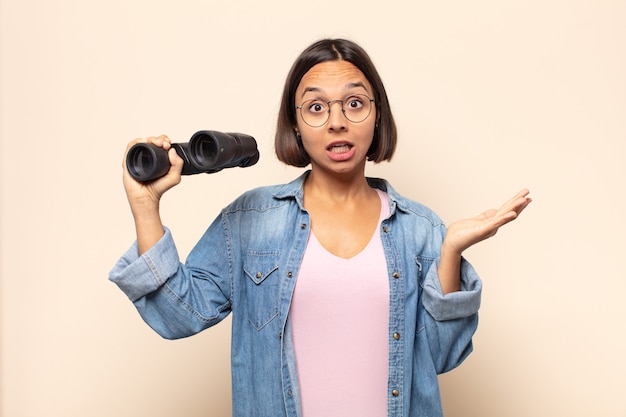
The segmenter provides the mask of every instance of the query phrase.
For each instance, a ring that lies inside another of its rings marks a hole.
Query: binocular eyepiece
[[[173,143],[172,146],[184,162],[182,175],[189,175],[201,173],[215,173],[224,168],[239,167],[248,167],[258,163],[259,155],[255,139],[251,136],[238,133],[225,133],[214,131],[198,131],[190,139],[188,143]],[[148,182],[163,176],[169,171],[170,164],[167,152],[163,148],[147,143],[139,143],[132,146],[127,155],[126,164],[130,175],[135,179],[142,182]]]

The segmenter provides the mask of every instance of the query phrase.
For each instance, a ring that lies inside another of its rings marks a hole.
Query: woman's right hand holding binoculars
[[[164,193],[181,182],[181,173],[184,162],[178,155],[171,145],[171,141],[165,134],[157,137],[150,137],[142,139],[137,139],[129,143],[126,150],[123,163],[123,182],[130,207],[134,218],[140,255],[154,245],[163,235],[164,231],[159,212],[160,199]],[[126,158],[129,150],[137,143],[150,143],[168,151],[168,155],[171,166],[169,170],[165,175],[150,182],[141,182],[135,179],[130,175],[127,165]]]

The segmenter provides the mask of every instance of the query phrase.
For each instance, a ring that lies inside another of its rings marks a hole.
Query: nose
[[[329,102],[328,103],[329,107],[328,109],[329,113],[329,117],[328,124],[329,129],[337,130],[338,129],[344,129],[346,125],[346,119],[343,112],[343,100],[334,100]],[[335,110],[333,113],[333,104],[337,104],[340,106],[334,106]]]

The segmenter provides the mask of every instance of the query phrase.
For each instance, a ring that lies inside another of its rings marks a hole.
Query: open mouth
[[[327,150],[333,153],[335,153],[339,154],[349,152],[352,148],[353,146],[347,143],[337,143],[328,147]]]

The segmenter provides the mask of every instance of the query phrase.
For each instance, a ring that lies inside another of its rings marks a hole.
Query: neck
[[[322,198],[337,201],[342,201],[369,196],[372,191],[363,172],[340,175],[313,168],[308,176],[304,185],[305,198],[308,197]]]

